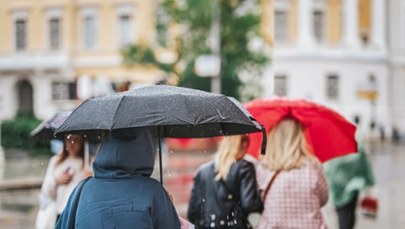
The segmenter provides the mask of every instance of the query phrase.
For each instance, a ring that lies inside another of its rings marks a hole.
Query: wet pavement
[[[393,145],[388,143],[375,145],[374,147],[368,145],[369,158],[372,162],[374,173],[376,180],[376,184],[372,192],[379,199],[379,209],[377,219],[371,219],[361,215],[358,208],[357,217],[357,221],[356,228],[361,229],[400,229],[405,228],[405,202],[405,144]],[[332,204],[329,202],[323,210],[326,219],[331,229],[337,229],[337,219]]]
[[[405,227],[405,218],[401,216],[405,215],[405,180],[405,144],[397,145],[392,144],[379,144],[369,148],[369,156],[373,166],[376,179],[376,185],[374,190],[379,200],[379,210],[377,219],[370,219],[363,216],[358,211],[356,229],[400,229]],[[213,153],[205,152],[170,152],[164,156],[164,184],[166,188],[174,197],[174,203],[180,215],[185,216],[189,198],[193,175],[197,167],[203,163],[211,159]],[[37,210],[37,198],[39,190],[27,190],[25,191],[6,191],[0,192],[0,224],[2,229],[29,229],[34,228],[34,223]],[[42,158],[32,159],[22,156],[8,158],[5,170],[3,172],[6,179],[13,179],[27,177],[42,177],[46,168],[47,158]],[[326,221],[331,229],[337,229],[337,221],[335,212],[330,201],[323,210]],[[257,214],[252,219],[254,224],[257,220]],[[158,172],[153,175],[158,179]]]

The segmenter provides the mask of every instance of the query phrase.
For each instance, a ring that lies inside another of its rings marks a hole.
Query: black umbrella
[[[72,111],[60,111],[55,114],[49,119],[44,121],[33,130],[31,131],[30,136],[37,139],[51,139],[55,137],[54,135],[54,131],[62,124]]]
[[[264,130],[244,108],[238,101],[223,95],[211,93],[193,89],[161,85],[143,87],[129,91],[108,96],[95,98],[87,100],[73,111],[56,131],[57,135],[69,132],[90,135],[97,135],[101,136],[105,131],[118,130],[124,130],[129,128],[142,127],[158,127],[158,137],[168,137],[197,138],[250,133]],[[160,175],[162,180],[162,170]]]

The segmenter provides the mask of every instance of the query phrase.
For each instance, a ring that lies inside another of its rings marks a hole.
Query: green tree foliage
[[[216,0],[219,6],[221,30],[220,34],[221,60],[221,93],[240,99],[240,93],[243,86],[243,83],[240,77],[241,73],[253,74],[256,78],[260,76],[263,69],[269,62],[269,57],[261,50],[253,50],[248,46],[251,39],[259,37],[259,26],[260,20],[258,0]],[[200,78],[193,70],[195,60],[199,55],[210,54],[211,52],[207,38],[209,38],[212,21],[212,0],[185,0],[181,1],[173,0],[165,0],[162,5],[173,22],[182,26],[183,32],[178,39],[179,62],[185,63],[185,70],[180,73],[180,85],[210,91],[210,85],[209,78]],[[160,23],[156,23],[161,27]]]
[[[209,44],[209,40],[212,22],[212,1],[216,1],[219,5],[220,21],[220,25],[221,29],[220,33],[221,83],[221,93],[241,99],[241,94],[244,84],[240,77],[242,73],[250,75],[249,86],[257,87],[253,90],[256,94],[261,91],[259,85],[254,85],[258,80],[264,67],[269,63],[269,57],[265,54],[263,49],[253,50],[248,46],[251,40],[259,37],[259,25],[260,21],[259,8],[259,0],[163,0],[162,4],[158,7],[156,19],[157,39],[158,46],[163,47],[168,47],[168,30],[169,26],[174,24],[179,25],[182,31],[176,42],[178,57],[175,63],[171,64],[163,64],[158,62],[155,57],[152,48],[134,45],[130,46],[122,51],[125,66],[132,66],[136,64],[156,66],[168,73],[179,75],[179,85],[181,86],[210,91],[210,78],[204,78],[197,76],[194,70],[194,64],[198,56],[212,53]],[[179,69],[174,66],[185,66]]]
[[[19,148],[27,150],[31,153],[42,152],[47,152],[49,147],[49,140],[42,141],[34,139],[30,136],[30,132],[42,122],[31,115],[19,114],[15,119],[11,120],[7,120],[2,122],[1,129],[2,134],[1,137],[2,146],[6,148]]]
[[[166,72],[168,72],[172,71],[172,66],[170,65],[161,63],[156,60],[153,50],[149,47],[142,46],[136,45],[130,45],[124,49],[120,50],[123,57],[123,64],[128,67],[131,67],[137,64],[142,65],[148,65],[159,68],[160,69]]]

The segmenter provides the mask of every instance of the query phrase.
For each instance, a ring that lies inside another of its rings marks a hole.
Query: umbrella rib
[[[110,131],[114,129],[113,128],[115,124],[116,117],[118,113],[118,111],[121,106],[122,102],[125,97],[125,95],[121,97],[116,109],[115,108],[115,112],[112,120],[112,124],[110,128]]]

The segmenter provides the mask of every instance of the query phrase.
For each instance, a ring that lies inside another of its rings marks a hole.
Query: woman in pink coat
[[[283,228],[316,229],[327,228],[320,209],[325,205],[328,199],[328,188],[325,176],[324,176],[321,163],[312,154],[307,145],[302,125],[294,119],[289,118],[285,118],[269,133],[268,138],[266,155],[264,155],[257,169],[257,177],[260,189],[266,190],[274,175],[275,177],[267,194],[263,190],[264,205],[264,210],[260,219],[257,229]]]

